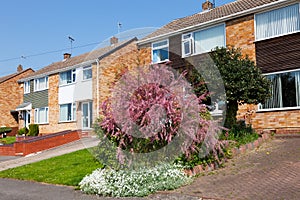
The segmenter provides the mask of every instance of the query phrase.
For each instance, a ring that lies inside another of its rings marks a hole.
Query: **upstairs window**
[[[34,91],[39,91],[43,90],[48,89],[48,76],[40,78],[34,80]]]
[[[297,2],[297,4],[274,10],[258,14],[255,15],[255,19],[256,31],[255,29],[256,40],[261,40],[270,38],[287,34],[297,32],[300,30],[300,22],[299,5]]]
[[[153,63],[157,63],[167,61],[169,60],[169,44],[168,40],[163,40],[165,41],[155,42],[157,43],[152,43],[152,61]]]
[[[76,82],[76,69],[72,69],[74,70],[71,70],[63,72],[60,73],[60,85],[64,85],[71,84]]]
[[[216,26],[186,34],[182,35],[182,56],[184,57],[195,54],[200,54],[208,52],[212,50],[217,47],[224,47],[226,46],[225,41],[225,24],[221,24]]]
[[[83,80],[88,80],[92,78],[92,67],[90,66],[86,66],[88,67],[84,67],[83,70]]]
[[[24,81],[24,94],[30,93],[30,81],[26,81],[25,83]]]

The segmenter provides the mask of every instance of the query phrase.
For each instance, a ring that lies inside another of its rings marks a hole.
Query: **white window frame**
[[[254,28],[255,38],[255,42],[266,40],[273,38],[280,37],[287,35],[288,35],[300,32],[300,30],[294,31],[295,32],[290,32],[282,34],[272,36],[263,38],[257,39],[257,15],[269,12],[273,12],[272,11],[284,8],[286,7],[280,7],[282,8],[278,8],[271,10],[265,11],[257,13],[254,16]],[[287,6],[292,6],[298,4],[299,4],[299,21],[300,19],[300,3],[294,3]]]
[[[30,81],[25,81],[24,84],[24,94],[26,94],[30,93]]]
[[[258,108],[257,112],[264,112],[271,111],[269,112],[276,111],[293,110],[299,110],[300,108],[300,106],[289,107],[275,108],[262,108],[262,104],[260,104],[262,103],[258,104]],[[264,76],[280,74],[288,73],[293,72],[300,72],[300,68],[297,69],[281,71],[276,72],[268,73],[263,74]]]
[[[166,40],[156,41],[158,42],[153,42],[151,46],[152,46],[151,54],[152,58],[152,63],[160,63],[164,62],[169,61],[169,39],[164,39]],[[160,60],[156,62],[154,62],[154,53],[153,55],[154,50],[164,49],[162,48],[164,48],[168,48],[168,58],[164,60]],[[163,43],[161,42],[166,42],[166,44],[164,45],[162,45],[158,47],[153,47],[156,45],[154,44]]]
[[[198,55],[210,52],[212,50],[209,50],[201,52],[196,52],[195,41],[196,43],[195,37],[195,33],[197,33],[203,31],[220,26],[223,26],[223,28],[224,42],[222,46],[218,46],[221,47],[226,47],[226,25],[225,23],[222,23],[212,26],[201,29],[199,29],[195,31],[183,34],[182,37],[182,56],[183,58],[188,56],[197,55]],[[184,44],[186,43],[190,43],[190,47],[191,49],[189,53],[186,53],[185,51]],[[189,35],[190,35],[190,38],[186,37]]]
[[[193,50],[193,33],[186,33],[188,34],[183,34],[182,37],[182,51],[183,57],[185,57],[191,55]],[[185,52],[185,45],[186,44],[189,46],[188,51],[190,52]]]
[[[68,122],[72,122],[76,121],[76,103],[65,103],[67,104],[60,104],[59,107],[59,122],[61,123]],[[66,119],[67,117],[67,120],[61,120],[61,106],[69,105],[71,104],[71,117],[69,120],[67,115]]]
[[[45,76],[45,77],[34,79],[34,92],[39,91],[45,90],[49,88],[49,85],[48,76]],[[45,87],[41,87],[40,84],[40,80],[41,80],[44,79],[46,84],[45,83]]]
[[[35,108],[35,112],[34,116],[35,116],[34,120],[36,124],[48,124],[49,122],[49,108],[47,107],[43,107],[41,108]],[[42,110],[45,109],[45,112],[46,116],[44,116],[46,120],[44,121],[40,121],[40,114],[41,110]]]
[[[87,67],[83,67],[82,72],[82,80],[84,81],[93,79],[92,78],[92,66],[85,66]],[[89,78],[85,78],[85,74],[84,76],[85,71],[88,71],[91,70],[91,77]]]
[[[60,72],[59,77],[59,84],[60,86],[73,84],[76,83],[76,78],[77,80],[76,73],[76,69],[70,69],[72,70],[63,71],[65,72]],[[61,82],[61,75],[65,73],[71,73],[71,78],[70,82],[64,83]]]

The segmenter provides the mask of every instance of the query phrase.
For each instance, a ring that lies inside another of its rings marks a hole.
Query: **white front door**
[[[92,102],[83,102],[82,105],[82,129],[88,129],[92,128],[92,122],[93,124],[92,117]]]
[[[23,113],[24,123],[24,127],[27,127],[28,129],[30,122],[31,118],[30,120],[31,117],[30,112],[29,110],[24,110]]]

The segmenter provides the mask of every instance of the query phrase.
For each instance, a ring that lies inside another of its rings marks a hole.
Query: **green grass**
[[[7,144],[11,144],[15,142],[16,141],[16,137],[14,136],[9,136],[5,138],[1,138],[0,141],[0,143]]]
[[[98,168],[102,168],[104,166],[96,160],[89,152],[87,149],[82,150],[56,157],[34,163],[3,171],[0,172],[0,178],[10,178],[24,180],[28,180],[47,183],[54,184],[72,186],[78,186],[78,184],[82,179],[85,175],[89,174],[93,171]]]

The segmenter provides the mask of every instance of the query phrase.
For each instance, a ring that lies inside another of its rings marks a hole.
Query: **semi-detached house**
[[[64,60],[51,64],[37,71],[33,74],[19,80],[21,87],[23,87],[23,102],[15,109],[20,113],[19,128],[26,127],[30,124],[39,124],[40,133],[44,134],[53,133],[65,130],[91,130],[94,122],[98,116],[100,104],[100,97],[101,69],[112,66],[119,62],[126,64],[126,58],[120,58],[124,55],[137,50],[136,43],[136,38],[120,42],[115,38],[111,38],[111,45],[80,55],[73,57],[69,54],[64,54]]]
[[[257,130],[274,130],[278,132],[300,132],[300,63],[300,23],[299,0],[237,0],[237,1],[214,8],[212,3],[207,1],[202,5],[203,11],[190,16],[174,20],[138,42],[139,48],[147,49],[151,52],[152,62],[157,63],[168,61],[172,61],[173,68],[186,68],[186,58],[196,58],[206,54],[217,46],[224,47],[229,45],[241,48],[243,54],[247,54],[257,65],[262,71],[272,82],[272,97],[264,104],[258,106],[248,105],[244,105],[239,108],[238,118],[246,119],[247,122],[252,124]]]

